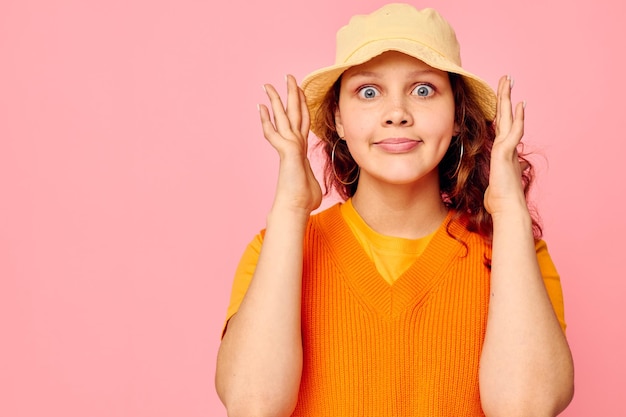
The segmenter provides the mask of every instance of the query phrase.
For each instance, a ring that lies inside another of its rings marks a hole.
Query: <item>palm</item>
[[[518,209],[522,205],[526,208],[526,203],[521,178],[522,169],[518,158],[517,147],[523,135],[524,119],[524,107],[520,102],[513,111],[510,97],[511,89],[510,80],[506,77],[501,77],[498,89],[498,99],[496,119],[496,136],[492,149],[489,182],[484,198],[484,204],[486,209],[492,216],[513,208]]]
[[[321,188],[312,171],[307,155],[310,120],[304,94],[292,76],[288,76],[287,82],[288,88],[287,106],[285,107],[273,86],[265,85],[273,115],[273,122],[269,110],[265,105],[260,105],[260,113],[264,136],[277,151],[280,158],[280,163],[278,183],[274,204],[291,209],[313,211],[321,205],[322,195]]]

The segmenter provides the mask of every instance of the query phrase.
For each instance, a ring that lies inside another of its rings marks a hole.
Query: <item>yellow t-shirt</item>
[[[381,235],[370,228],[355,210],[350,199],[340,206],[342,216],[369,257],[374,263],[381,276],[390,284],[412,265],[424,250],[433,236],[435,232],[422,238],[414,240]],[[223,330],[225,331],[227,322],[237,311],[246,293],[254,273],[262,245],[263,237],[259,232],[247,247],[243,254],[236,271],[226,318]],[[540,239],[536,244],[537,259],[541,270],[545,286],[561,328],[565,331],[566,325],[564,317],[564,305],[559,275],[549,255],[546,243]]]
[[[341,214],[358,241],[368,256],[374,263],[378,271],[387,282],[391,284],[414,263],[416,258],[420,256],[436,232],[436,229],[430,234],[418,239],[410,239],[387,236],[378,233],[369,227],[354,208],[350,198],[345,203],[341,205]]]

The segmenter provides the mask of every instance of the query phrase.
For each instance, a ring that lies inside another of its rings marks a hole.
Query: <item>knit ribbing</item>
[[[489,273],[484,264],[484,257],[490,250],[477,235],[472,234],[448,216],[422,255],[393,285],[389,285],[380,275],[352,234],[340,214],[339,205],[312,217],[307,230],[303,268],[302,319],[304,363],[299,400],[293,416],[372,417],[392,416],[443,417],[482,416],[478,385],[478,365],[486,324],[489,290]]]

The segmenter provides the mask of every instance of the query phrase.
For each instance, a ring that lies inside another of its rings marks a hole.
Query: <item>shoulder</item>
[[[445,226],[448,233],[451,237],[467,245],[491,248],[491,242],[490,240],[471,228],[469,219],[461,213],[451,210],[446,222]]]
[[[329,207],[311,215],[309,219],[308,225],[308,229],[322,230],[327,229],[331,230],[338,227],[343,221],[343,218],[341,212],[341,203],[337,203]]]
[[[310,218],[313,221],[324,221],[337,216],[341,216],[341,204],[343,203],[338,202],[326,208],[312,214]]]
[[[331,230],[333,225],[342,220],[340,208],[341,202],[313,214],[309,218],[307,224],[307,230],[310,234],[311,231],[318,231],[330,228]],[[249,244],[249,248],[253,248],[259,253],[267,230],[262,228]]]

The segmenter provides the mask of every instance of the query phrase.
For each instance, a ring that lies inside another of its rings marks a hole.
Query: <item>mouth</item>
[[[408,152],[416,148],[419,144],[424,143],[420,140],[405,138],[388,138],[377,142],[376,141],[373,145],[378,148],[390,153],[403,153]]]

